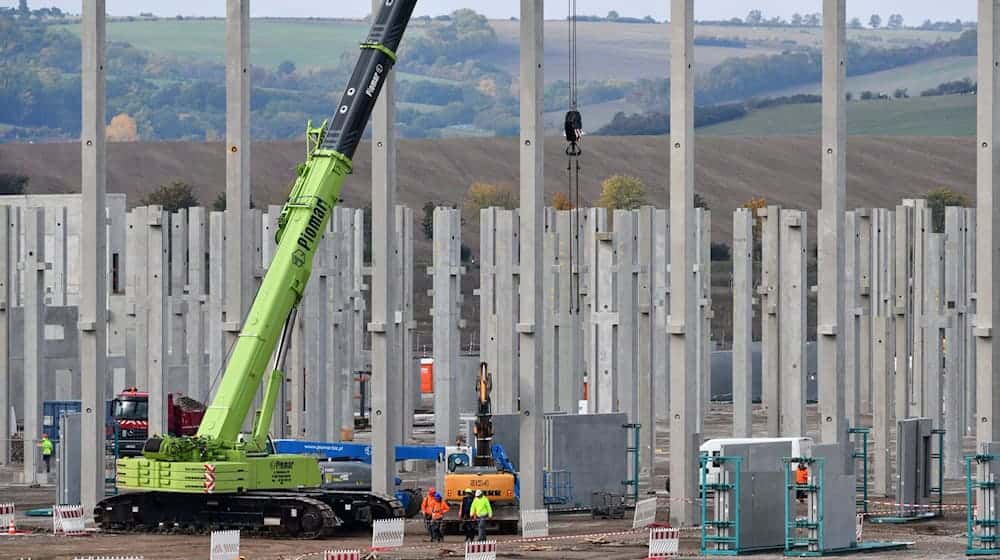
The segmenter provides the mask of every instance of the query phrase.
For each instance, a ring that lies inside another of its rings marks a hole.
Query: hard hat
[[[477,497],[481,497],[483,494],[482,490],[476,490],[475,492],[475,496]]]
[[[463,492],[466,494],[472,494],[474,493],[472,489],[470,488],[466,488]]]
[[[441,500],[442,498],[441,494],[437,492],[434,493],[434,498],[438,500]]]

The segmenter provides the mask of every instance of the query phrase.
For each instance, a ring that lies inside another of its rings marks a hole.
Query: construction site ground
[[[209,538],[208,534],[108,534],[91,531],[81,536],[53,536],[50,518],[29,518],[24,515],[28,509],[52,506],[55,496],[54,486],[32,488],[20,485],[0,485],[0,503],[15,502],[18,511],[17,528],[21,535],[0,537],[0,559],[30,558],[36,560],[71,560],[80,556],[140,556],[146,559],[178,560],[209,558]],[[593,520],[588,513],[559,514],[550,517],[550,539],[527,541],[516,536],[496,536],[499,558],[632,560],[646,558],[648,535],[645,531],[631,531],[631,512],[622,520]],[[908,542],[913,544],[901,551],[870,553],[867,557],[920,559],[965,557],[965,481],[949,481],[946,485],[946,509],[943,517],[917,523],[898,525],[864,523],[863,540]],[[321,558],[324,550],[360,549],[365,552],[372,541],[368,533],[355,533],[324,540],[280,540],[242,537],[241,554],[248,559],[289,560],[299,558]],[[421,520],[407,520],[405,546],[399,550],[378,553],[376,558],[408,560],[448,558],[462,558],[464,553],[462,536],[448,536],[444,543],[430,543]],[[669,441],[667,425],[661,425],[658,443],[656,488],[660,497],[658,520],[664,522],[668,520],[670,499],[664,492],[669,460]],[[706,438],[727,436],[731,431],[731,409],[730,405],[714,404],[706,420]],[[699,534],[698,528],[685,528],[681,534],[681,557],[698,557]],[[425,487],[432,484],[432,473],[404,474],[404,484]],[[417,439],[430,440],[427,423],[418,421]],[[778,552],[754,555],[758,558],[781,558],[782,554]],[[810,425],[816,426],[815,407],[809,406]],[[763,417],[755,411],[755,426],[763,428]],[[881,511],[891,507],[875,503],[871,509]],[[967,450],[971,452],[973,442],[967,437]]]

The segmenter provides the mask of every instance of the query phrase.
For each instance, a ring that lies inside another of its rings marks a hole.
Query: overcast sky
[[[869,0],[865,1],[853,0],[848,3],[849,17],[861,17],[865,23],[872,13],[883,14],[883,21],[892,13],[901,13],[909,25],[927,20],[976,20],[976,0]],[[322,2],[311,0],[252,0],[251,4],[252,16],[284,17],[362,17],[370,11],[370,0],[337,0]],[[696,0],[696,18],[701,19],[720,19],[745,16],[750,9],[759,8],[768,16],[780,15],[787,18],[794,12],[804,13],[821,11],[822,0]],[[151,12],[163,16],[178,15],[223,16],[225,4],[224,0],[107,0],[108,11],[113,15],[136,15],[140,12]],[[419,0],[417,15],[436,15],[464,7],[472,8],[493,18],[507,18],[517,14],[520,6],[518,0]],[[640,16],[651,15],[660,20],[665,19],[669,12],[670,0],[578,0],[578,11],[584,14],[605,14],[612,9],[618,10],[623,16]],[[28,0],[31,7],[56,6],[72,13],[79,13],[81,0]],[[567,0],[549,0],[546,7],[546,18],[557,19],[565,17]],[[0,0],[0,5],[17,6],[17,0]]]

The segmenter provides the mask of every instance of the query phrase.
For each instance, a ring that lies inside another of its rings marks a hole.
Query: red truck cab
[[[122,457],[139,456],[149,435],[148,410],[149,394],[131,386],[113,400],[112,414],[117,433],[118,453]],[[167,430],[170,435],[195,435],[205,412],[205,406],[197,401],[181,395],[168,394],[166,411],[167,415]]]

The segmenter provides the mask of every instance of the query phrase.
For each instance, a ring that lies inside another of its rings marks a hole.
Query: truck
[[[117,430],[118,451],[120,457],[134,457],[139,456],[148,437],[148,392],[139,391],[136,387],[131,387],[117,395],[112,404],[113,429]],[[192,398],[171,393],[167,395],[167,433],[174,436],[181,435],[194,436],[197,431],[205,412],[205,405]]]
[[[121,494],[99,501],[93,514],[100,529],[124,531],[160,530],[181,527],[196,530],[239,529],[280,537],[317,538],[336,534],[338,528],[370,526],[373,519],[403,517],[405,509],[393,496],[367,491],[336,491],[322,488],[321,472],[315,456],[274,452],[268,446],[268,431],[285,376],[284,368],[296,314],[311,275],[314,257],[346,178],[351,174],[353,159],[385,82],[397,59],[397,52],[418,0],[384,0],[377,12],[355,68],[332,118],[317,126],[306,124],[306,161],[297,168],[295,182],[279,216],[274,254],[228,357],[215,394],[195,435],[153,434],[144,444],[141,456],[120,458],[117,462],[117,481]],[[251,411],[262,382],[265,391],[259,410]],[[245,437],[239,437],[243,426],[249,419],[253,430]]]
[[[140,391],[135,387],[129,387],[120,393],[113,399],[106,402],[106,432],[109,442],[117,443],[118,456],[139,456],[148,436],[148,393]],[[182,395],[167,394],[167,432],[172,435],[195,435],[206,408],[202,403]],[[59,441],[59,416],[65,413],[81,412],[82,403],[78,399],[68,401],[44,401],[43,406],[43,431],[54,441]]]

